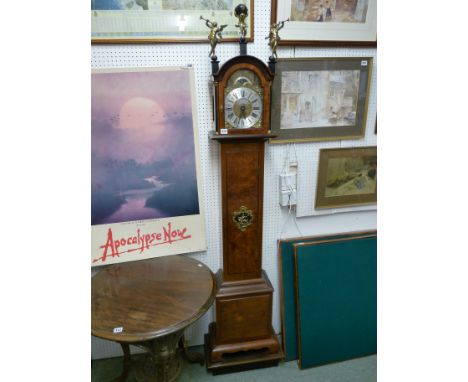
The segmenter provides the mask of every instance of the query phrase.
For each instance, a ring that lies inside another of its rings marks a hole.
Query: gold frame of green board
[[[293,244],[294,255],[296,304],[298,365],[300,369],[318,366],[364,356],[376,353],[377,347],[377,313],[376,308],[377,301],[376,288],[377,233],[308,243],[299,243]]]
[[[298,360],[297,337],[297,314],[295,269],[294,256],[295,244],[327,243],[342,239],[348,239],[358,237],[366,237],[377,234],[377,230],[370,230],[368,231],[355,231],[315,236],[290,238],[278,240],[279,273],[280,277],[279,291],[280,295],[280,302],[282,349],[285,356],[285,361]]]
[[[315,209],[365,205],[377,203],[377,146],[363,147],[324,149],[320,150],[320,155],[317,181]]]

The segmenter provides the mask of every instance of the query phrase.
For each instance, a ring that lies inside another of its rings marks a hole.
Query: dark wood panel
[[[210,131],[209,134],[210,139],[215,140],[221,143],[225,143],[231,141],[237,143],[244,143],[248,141],[255,141],[272,139],[277,137],[277,134],[273,134],[269,132],[264,134],[252,134],[248,135],[242,134],[231,134],[227,135],[219,134],[215,131]]]
[[[222,188],[223,196],[223,244],[224,256],[223,261],[224,277],[225,281],[247,279],[260,277],[262,248],[262,231],[263,191],[263,172],[264,142],[251,142],[240,145],[232,143],[226,143],[221,146],[221,156],[223,171]],[[239,211],[242,205],[253,212],[253,223],[243,231],[238,228],[233,220],[234,212]]]
[[[271,303],[272,297],[270,293],[265,295],[225,299],[219,299],[217,306],[219,319],[217,321],[220,329],[217,334],[220,343],[225,343],[233,341],[258,339],[270,336],[271,326]]]
[[[259,367],[257,361],[267,362],[272,359],[279,361],[283,356],[278,341],[271,325],[273,288],[267,274],[263,270],[260,278],[247,280],[227,282],[223,280],[223,273],[220,269],[215,276],[219,287],[216,299],[216,322],[211,323],[209,329],[209,340],[207,344],[207,364],[209,370],[219,369],[224,370],[229,370],[231,366],[241,364],[245,366],[254,362]]]

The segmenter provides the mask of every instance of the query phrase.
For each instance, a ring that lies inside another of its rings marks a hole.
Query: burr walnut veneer
[[[216,131],[211,133],[211,139],[219,142],[221,151],[223,267],[216,273],[217,289],[215,300],[215,322],[210,323],[209,332],[205,336],[205,346],[207,357],[207,368],[216,374],[226,372],[275,365],[284,357],[272,326],[272,303],[273,289],[266,273],[262,268],[262,254],[264,146],[266,140],[276,136],[269,132],[270,112],[270,91],[273,75],[263,62],[252,56],[240,55],[226,62],[217,73],[213,74],[216,111]],[[258,95],[253,98],[247,89],[253,89]],[[238,118],[227,115],[232,112],[237,113]],[[255,109],[260,112],[262,116],[254,115]],[[251,116],[260,122],[253,124]],[[256,107],[259,103],[264,107]]]

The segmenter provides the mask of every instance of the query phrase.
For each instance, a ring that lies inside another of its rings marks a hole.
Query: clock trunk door
[[[262,240],[263,180],[264,141],[238,144],[234,143],[225,143],[221,146],[222,168],[223,226],[223,276],[225,281],[243,280],[259,278],[261,274]]]

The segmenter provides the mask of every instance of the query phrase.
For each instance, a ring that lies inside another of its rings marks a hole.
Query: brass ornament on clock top
[[[247,26],[245,20],[249,9],[244,5],[238,5],[235,9],[235,14],[238,19],[240,54],[228,60],[219,68],[219,61],[211,58],[215,130],[210,133],[211,139],[220,143],[222,218],[222,268],[216,273],[217,289],[215,300],[215,320],[209,326],[209,330],[205,337],[207,368],[214,374],[277,365],[284,355],[272,326],[273,288],[266,272],[262,269],[264,158],[265,141],[276,136],[270,132],[270,101],[275,62],[271,60],[268,66],[258,58],[247,54],[246,31]]]
[[[277,58],[277,54],[276,50],[279,42],[281,40],[279,34],[279,30],[281,30],[284,26],[285,22],[286,22],[290,21],[289,17],[287,20],[281,21],[277,23],[273,23],[271,24],[269,34],[265,39],[269,39],[269,43],[268,44],[271,50],[272,54],[269,58],[270,62],[276,62]]]
[[[210,28],[210,32],[208,36],[208,39],[210,43],[211,49],[209,53],[209,57],[211,57],[213,61],[217,61],[217,55],[216,57],[215,50],[216,46],[221,39],[222,41],[222,32],[225,27],[227,27],[227,24],[218,26],[218,24],[216,21],[212,21],[208,19],[203,18],[202,14],[201,16],[200,14],[200,19],[205,21],[205,25],[209,28]]]

